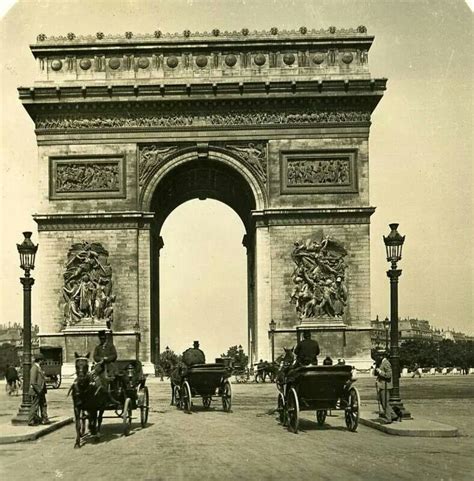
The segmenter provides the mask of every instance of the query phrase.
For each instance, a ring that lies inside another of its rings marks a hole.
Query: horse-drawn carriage
[[[222,405],[225,412],[230,412],[232,403],[232,390],[229,378],[232,371],[230,367],[223,364],[217,363],[215,364],[198,364],[184,368],[181,374],[181,382],[172,384],[173,394],[172,403],[187,412],[191,411],[193,405],[192,400],[193,397],[201,397],[204,408],[208,409],[211,405],[213,395],[222,398]]]
[[[335,366],[313,366],[290,368],[282,383],[276,383],[279,388],[278,401],[278,412],[280,422],[292,432],[298,433],[300,411],[315,411],[317,423],[323,425],[329,410],[344,410],[346,426],[348,430],[355,432],[358,426],[359,418],[360,397],[358,391],[352,384],[352,366],[337,365]]]
[[[269,382],[275,382],[279,367],[279,363],[275,361],[276,362],[261,361],[255,365],[255,374],[254,379],[256,383],[262,382],[265,383],[268,376]]]
[[[60,387],[62,379],[62,366],[63,362],[62,357],[62,348],[54,346],[40,346],[40,352],[44,358],[44,362],[42,366],[43,371],[45,375],[47,388],[48,387],[56,389]]]
[[[72,388],[77,437],[75,446],[80,448],[80,439],[86,434],[86,421],[89,420],[89,430],[92,435],[99,435],[104,411],[113,411],[115,415],[109,417],[113,418],[117,417],[121,418],[123,425],[123,434],[127,436],[130,432],[133,410],[140,409],[140,426],[145,427],[148,419],[149,409],[149,393],[141,362],[137,360],[115,360],[115,375],[110,381],[110,387],[107,391],[103,388],[99,388],[96,375],[88,372],[88,357],[77,357],[76,362],[76,370],[77,378]]]

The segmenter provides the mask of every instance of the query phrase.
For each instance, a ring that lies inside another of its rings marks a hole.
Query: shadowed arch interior
[[[221,201],[233,209],[242,220],[248,233],[250,217],[250,212],[256,208],[255,198],[250,187],[245,179],[234,169],[218,161],[210,159],[195,159],[179,165],[170,171],[160,182],[154,192],[151,204],[151,210],[155,213],[155,217],[159,231],[168,215],[177,207],[188,200],[209,198]]]

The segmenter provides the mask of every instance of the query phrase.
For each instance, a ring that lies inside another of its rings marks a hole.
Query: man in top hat
[[[294,350],[294,354],[296,355],[296,365],[302,366],[306,366],[312,364],[317,366],[317,357],[320,352],[319,343],[315,340],[311,339],[311,332],[307,330],[303,332],[303,340],[298,343]]]
[[[31,407],[30,407],[28,423],[31,427],[40,424],[50,424],[47,413],[47,408],[46,393],[47,391],[44,372],[42,368],[42,364],[44,361],[44,356],[40,353],[35,356],[35,358],[30,370],[30,383],[29,394],[31,398]]]
[[[183,353],[182,358],[183,362],[187,367],[191,367],[192,365],[199,364],[205,364],[205,356],[203,351],[199,347],[199,341],[194,341],[192,348],[189,348]]]

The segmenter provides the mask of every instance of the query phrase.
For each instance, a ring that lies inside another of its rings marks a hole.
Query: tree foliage
[[[232,365],[235,369],[243,369],[247,367],[248,361],[248,355],[246,355],[241,345],[236,345],[229,347],[226,354],[221,354],[221,358],[230,358]]]
[[[169,377],[175,368],[181,360],[181,356],[177,354],[171,349],[167,349],[161,353],[160,352],[159,359],[157,364],[160,371],[161,369],[165,376]]]
[[[423,367],[474,367],[474,341],[466,341],[454,342],[450,340],[445,340],[438,342],[423,340],[407,340],[400,345],[400,366],[410,369],[416,364]]]
[[[0,376],[5,374],[7,364],[16,366],[19,365],[19,360],[17,350],[14,345],[7,343],[3,343],[0,347]]]

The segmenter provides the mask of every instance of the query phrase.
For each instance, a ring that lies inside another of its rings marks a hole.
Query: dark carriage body
[[[329,410],[344,410],[346,426],[351,431],[356,431],[358,427],[360,399],[358,391],[353,385],[352,367],[344,365],[334,366],[309,366],[290,369],[287,374],[278,397],[278,407],[279,419],[282,424],[287,426],[294,433],[298,433],[299,417],[300,411],[315,411],[318,424],[323,425]]]
[[[289,382],[295,389],[298,395],[301,410],[335,409],[339,400],[344,397],[351,382],[351,378],[352,366],[312,366],[296,368]]]
[[[231,375],[232,371],[231,366],[224,363],[217,363],[213,364],[197,364],[184,369],[182,373],[182,384],[173,386],[173,401],[178,408],[182,408],[189,413],[192,407],[192,397],[202,397],[202,402],[205,409],[210,407],[213,396],[221,397],[224,411],[230,412],[232,400],[232,390],[231,385],[228,379]]]
[[[63,361],[62,348],[54,346],[40,346],[40,352],[44,358],[42,368],[46,378],[46,382],[47,386],[56,389],[60,387],[62,378],[62,367]]]
[[[229,378],[231,373],[230,369],[221,364],[199,364],[188,368],[188,372],[186,373],[185,378],[190,384],[191,390],[193,396],[213,396],[221,387],[225,381],[225,380]]]
[[[86,422],[89,421],[89,430],[92,435],[99,435],[103,417],[118,417],[122,419],[124,436],[130,433],[132,418],[132,412],[136,409],[140,410],[140,423],[143,428],[147,425],[149,410],[149,393],[141,362],[135,359],[115,361],[108,371],[107,376],[109,384],[107,390],[101,389],[105,386],[96,387],[96,375],[90,375],[89,364],[86,365],[88,375],[83,377],[83,383],[82,393],[78,383],[73,393],[76,430],[76,440],[75,447],[81,447],[81,439],[86,433]],[[104,416],[104,411],[114,411],[114,416]],[[76,370],[79,359],[88,362],[88,356],[76,359]]]
[[[131,408],[136,410],[139,406],[139,394],[145,387],[146,377],[143,373],[142,363],[138,360],[133,359],[129,360],[118,360],[114,362],[116,371],[115,378],[112,382],[111,388],[113,397],[123,404],[129,397]],[[118,408],[114,405],[112,405],[107,408],[115,410]]]

